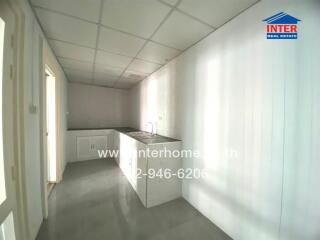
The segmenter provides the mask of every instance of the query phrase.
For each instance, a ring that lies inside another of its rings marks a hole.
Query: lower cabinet
[[[182,167],[182,159],[169,156],[163,157],[152,157],[148,158],[146,170],[147,175],[146,194],[146,202],[145,206],[149,208],[175,199],[181,197],[182,193],[182,179],[179,179],[178,174],[177,174]],[[181,150],[181,142],[169,142],[171,143],[157,144],[148,146],[150,152],[153,151],[169,150],[172,152],[175,150]],[[167,177],[165,176],[165,172],[169,173]],[[156,176],[154,178],[154,172]],[[149,171],[151,171],[151,175]]]
[[[114,155],[115,160],[130,183],[145,207],[152,207],[172,200],[181,197],[182,189],[182,182],[176,174],[182,166],[182,160],[179,158],[175,158],[167,156],[163,157],[156,157],[149,153],[152,151],[177,150],[181,150],[181,141],[147,145],[127,135],[116,130],[106,129],[104,130],[78,130],[68,131],[67,140],[67,156],[68,162],[72,162],[96,159],[100,158],[98,150],[115,150],[116,155]],[[172,173],[169,179],[159,176],[153,177],[154,173],[160,171],[164,172],[167,169]]]
[[[160,151],[165,149],[174,150],[181,150],[181,142],[174,142],[149,145],[144,144],[120,132],[119,141],[120,158],[118,163],[122,171],[130,183],[145,207],[152,207],[175,199],[181,197],[182,189],[182,181],[175,175],[181,167],[182,169],[182,162],[181,158],[165,157],[154,157],[148,156],[147,152],[156,151]],[[163,176],[155,176],[154,172],[164,172],[166,169],[172,173],[170,177],[166,178]]]
[[[104,151],[108,149],[108,137],[106,136],[83,136],[85,137],[80,136],[82,137],[77,137],[77,159],[80,160],[85,160],[96,159],[100,158],[99,153],[99,151]]]

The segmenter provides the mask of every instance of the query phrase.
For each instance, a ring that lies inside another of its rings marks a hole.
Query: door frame
[[[56,75],[51,69],[48,64],[44,64],[44,81],[43,79],[44,85],[44,91],[45,91],[43,95],[44,97],[44,101],[43,103],[45,112],[43,113],[45,118],[44,130],[44,134],[45,138],[44,140],[45,146],[44,153],[46,153],[45,157],[45,161],[46,160],[44,165],[45,169],[45,178],[46,188],[48,185],[48,179],[49,175],[48,170],[48,155],[47,151],[48,149],[48,144],[47,139],[48,141],[48,134],[47,136],[48,131],[48,127],[47,122],[48,124],[47,114],[48,116],[47,107],[48,103],[47,102],[47,76],[47,71],[54,79],[54,87],[55,103],[54,108],[55,106],[55,137],[56,141],[55,146],[56,157],[55,161],[56,161],[55,165],[56,169],[56,180],[54,183],[58,183],[58,133],[57,110],[57,89],[56,85],[57,83],[56,79]]]
[[[42,67],[39,72],[40,86],[40,91],[39,95],[40,99],[39,103],[40,103],[39,109],[40,119],[40,153],[41,159],[40,164],[41,172],[40,170],[41,182],[41,191],[42,205],[43,215],[46,220],[48,217],[48,200],[47,177],[47,143],[46,128],[47,130],[46,115],[46,75],[45,71],[46,67],[43,61],[44,57],[43,51],[44,45],[42,37],[39,36],[39,62],[41,63]]]
[[[15,231],[17,240],[30,239],[30,234],[28,224],[27,199],[26,184],[25,160],[24,158],[25,154],[24,141],[25,143],[24,134],[24,93],[24,42],[25,38],[24,34],[25,28],[25,15],[22,6],[15,0],[1,0],[6,2],[13,12],[15,19],[14,33],[12,39],[12,43],[14,51],[13,60],[13,108],[13,147],[14,151],[13,155],[14,159],[14,175],[15,179],[17,212],[18,219],[15,220]]]
[[[40,164],[41,170],[41,192],[43,215],[46,220],[48,217],[48,192],[47,185],[48,181],[47,162],[47,134],[46,136],[47,128],[47,124],[46,91],[46,68],[54,78],[55,76],[55,84],[56,106],[56,176],[56,184],[62,180],[61,159],[61,143],[60,138],[61,134],[60,111],[60,103],[61,105],[60,96],[60,82],[55,73],[49,65],[46,60],[44,52],[45,41],[40,35],[39,39],[40,45],[39,57],[42,67],[39,72],[40,76],[40,114],[40,142],[41,160]]]

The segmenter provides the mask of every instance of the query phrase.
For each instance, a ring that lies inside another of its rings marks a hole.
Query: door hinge
[[[15,168],[13,165],[11,168],[11,173],[12,181],[15,181],[16,177],[15,172]]]
[[[14,35],[12,33],[11,38],[11,48],[14,48]]]

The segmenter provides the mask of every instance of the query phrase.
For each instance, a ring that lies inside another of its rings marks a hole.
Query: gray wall
[[[128,126],[129,110],[128,92],[129,91],[103,87],[92,86],[74,83],[69,83],[68,86],[68,128],[79,128],[102,127]]]
[[[320,167],[320,87],[319,74],[320,50],[317,36],[320,36],[320,1],[269,1],[265,0],[258,3],[165,66],[131,90],[131,126],[144,129],[147,121],[156,122],[158,133],[182,139],[184,148],[198,150],[202,153],[199,158],[184,159],[184,167],[206,169],[208,178],[188,180],[183,181],[183,196],[193,205],[234,239],[241,240],[299,240],[303,239],[314,240],[320,239],[319,223],[320,219],[320,195],[319,191],[320,177],[319,171]],[[265,25],[261,20],[282,11],[286,12],[302,20],[299,24],[299,40],[276,41],[266,40]]]

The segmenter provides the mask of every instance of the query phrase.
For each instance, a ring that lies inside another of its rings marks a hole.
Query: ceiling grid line
[[[33,4],[34,7],[40,9],[50,12],[51,12],[73,18],[83,21],[93,24],[99,24],[104,27],[108,28],[121,32],[137,37],[147,40],[147,38],[121,30],[104,24],[99,21],[97,22],[79,17],[74,15],[65,13],[57,10],[51,9],[42,6],[36,5],[38,4]],[[193,18],[193,19],[213,28],[218,28],[214,26],[213,26],[206,22],[178,8],[174,5],[171,5],[160,0],[156,0],[162,4],[174,9],[189,17]]]
[[[43,35],[47,40],[48,38],[48,36],[47,36],[45,31],[42,25],[41,24],[40,20],[37,15],[34,8],[31,6],[33,6],[31,2],[31,0],[27,0],[30,6],[30,8],[33,14],[34,19],[36,19],[40,29],[41,29],[41,31]],[[57,61],[60,66],[61,69],[64,74],[66,79],[69,81],[70,81],[70,80],[65,72],[65,71],[62,64],[59,61],[57,57],[55,52],[50,44],[48,44],[48,46],[50,50],[56,58]]]
[[[189,49],[191,48],[200,42],[214,32],[224,25],[231,21],[242,13],[246,11],[250,8],[252,7],[261,1],[263,0],[258,0],[246,8],[241,11],[237,14],[231,18],[229,20],[218,27],[214,29],[206,35],[182,51],[176,56],[169,61],[171,61],[176,58],[178,57]],[[148,76],[152,75],[154,73],[160,69],[161,67],[158,69],[157,69],[149,74]],[[177,6],[179,5],[182,0],[181,0]],[[161,2],[163,1],[161,0],[157,0]],[[170,5],[166,3],[165,3],[163,4]]]
[[[182,0],[178,0],[178,1],[173,8],[171,5],[171,8],[169,12],[167,14],[159,24],[157,27],[153,32],[148,39],[144,44],[139,50],[136,55],[124,70],[120,76],[115,83],[113,87],[116,87],[116,85],[123,75],[128,69],[129,67],[135,59],[140,53],[145,46],[146,46],[149,41],[153,37],[163,24],[170,16],[173,13],[174,9],[175,6],[179,5]],[[159,66],[158,70],[160,68]],[[148,75],[150,75],[149,73]]]
[[[197,21],[203,24],[208,26],[209,27],[217,29],[216,28],[218,27],[213,26],[210,24],[190,14],[178,8],[178,5],[176,6],[171,5],[161,0],[157,0],[161,3],[170,7],[172,7],[177,11]]]
[[[101,24],[100,24],[102,27],[116,31],[122,33],[138,38],[142,39],[147,41],[148,40],[155,43],[163,46],[169,48],[180,51],[182,51],[182,49],[180,49],[158,42],[151,39],[144,38],[140,36],[127,32],[114,28]],[[59,39],[51,38],[53,37],[48,37],[49,40],[52,40],[64,42],[78,46],[83,47],[92,48],[90,49],[95,49],[95,48],[80,44],[72,42]],[[96,25],[99,23],[92,23]],[[102,50],[104,49],[99,49]]]
[[[60,55],[56,55],[57,58],[62,59],[74,61],[84,63],[93,64],[93,62],[89,61],[81,60],[73,58],[61,56]],[[138,58],[135,59],[140,60],[148,63],[162,65],[161,63],[153,62],[146,60]],[[107,67],[116,68],[121,68],[121,67],[110,65],[106,65]],[[96,63],[99,65],[102,65],[98,63]],[[142,72],[140,70],[140,73],[144,73]],[[139,72],[139,71],[134,70],[137,72]],[[75,68],[74,70],[76,70]]]
[[[97,22],[86,19],[73,15],[62,12],[57,10],[51,9],[41,6],[34,4],[33,5],[34,7],[45,11],[52,12],[57,14],[64,15],[64,16],[74,18],[78,20],[84,21],[88,23],[95,24],[99,23]]]
[[[98,48],[89,47],[81,44],[74,43],[69,41],[61,40],[49,37],[48,40],[51,40],[65,43],[70,44],[76,46],[87,48],[94,50],[98,49],[97,50],[121,56],[132,58],[133,56],[123,54],[116,52],[112,52],[98,47]],[[151,63],[156,64],[161,64],[161,63],[144,59],[143,58],[139,58],[137,57],[136,59]],[[180,51],[182,50],[178,50],[176,51]],[[66,58],[68,57],[64,57],[62,58]],[[78,61],[82,61],[84,60],[80,60]],[[169,46],[168,48],[170,48]],[[61,57],[60,55],[59,57]]]
[[[58,14],[68,17],[77,19],[78,20],[93,24],[102,26],[102,27],[106,28],[119,32],[133,36],[139,38],[143,40],[150,40],[149,39],[142,36],[118,29],[104,24],[100,22],[91,21],[86,19],[82,18],[72,15],[64,13],[60,11],[50,9],[36,5],[32,5],[36,8],[44,10],[48,12],[52,12]],[[152,40],[149,41],[151,41],[160,45],[180,51],[182,51],[182,49],[174,48],[176,47],[169,46],[163,43]],[[173,8],[173,6],[164,3],[160,1],[158,2],[160,2],[171,8]],[[195,18],[194,17],[195,20],[200,21],[202,21]],[[204,22],[202,22],[207,25],[209,24]],[[184,12],[180,11],[184,14],[187,15]],[[69,42],[72,44],[75,44],[73,43]],[[191,16],[190,14],[189,17]]]
[[[39,0],[28,0],[41,27],[50,44],[52,50],[63,70],[68,80],[74,82],[81,81],[85,83],[107,87],[124,88],[130,87],[154,73],[166,64],[201,41],[222,26],[226,24],[261,0],[249,0],[237,7],[233,7],[232,1],[223,1],[224,8],[220,9],[219,0],[201,0],[196,3],[189,0],[168,1],[164,0],[145,0],[139,3],[133,0],[128,2],[122,1],[112,3],[105,0],[94,0],[89,4],[84,1],[70,0],[66,2],[59,0],[52,2],[43,2]],[[210,13],[210,8],[219,15],[215,19]]]
[[[93,64],[92,79],[92,83],[96,82],[94,81],[96,66],[96,62],[98,47],[100,35],[101,27],[100,22],[101,24],[102,18],[102,17],[104,5],[105,0],[101,0],[99,12],[98,24],[96,25],[98,26],[96,39],[96,43],[95,47],[96,46],[94,54]]]

